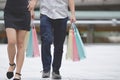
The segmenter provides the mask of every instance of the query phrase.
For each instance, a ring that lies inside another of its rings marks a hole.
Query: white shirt
[[[40,13],[46,15],[50,18],[53,19],[57,19],[64,18],[68,17],[68,0],[40,0]]]

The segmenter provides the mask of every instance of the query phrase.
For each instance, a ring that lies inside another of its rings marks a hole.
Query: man
[[[48,78],[50,77],[51,65],[52,62],[52,77],[54,79],[61,79],[60,71],[59,71],[61,66],[63,50],[63,47],[66,34],[67,23],[69,15],[68,14],[68,6],[69,6],[71,14],[70,15],[70,19],[71,23],[76,21],[75,14],[74,0],[40,0],[40,28],[41,42],[42,40],[41,47],[41,53],[42,57],[43,71],[42,78]],[[51,50],[51,46],[52,42],[54,45],[54,50],[53,61],[52,61]],[[36,1],[37,0],[32,0],[31,3],[31,8],[29,9],[34,9],[34,4]]]

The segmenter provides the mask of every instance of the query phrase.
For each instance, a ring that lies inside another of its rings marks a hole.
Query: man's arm
[[[71,23],[76,21],[75,12],[75,4],[74,0],[68,0],[69,2],[69,6],[71,14],[70,19]]]

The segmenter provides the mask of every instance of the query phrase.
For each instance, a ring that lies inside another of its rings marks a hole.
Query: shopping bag
[[[24,44],[25,50],[26,50],[29,38],[29,34],[30,32],[28,30],[25,36],[25,39]]]
[[[67,60],[68,58],[74,61],[78,61],[84,59],[85,57],[85,50],[81,37],[77,28],[75,24],[73,23],[72,22],[71,28],[69,30],[68,40],[67,47],[67,52],[66,56]],[[72,36],[71,37],[71,35],[72,35]],[[69,56],[70,55],[72,56]]]
[[[33,41],[33,56],[36,57],[40,56],[40,54],[38,53],[40,53],[39,49],[39,45],[37,35],[35,27],[33,27],[32,32],[33,39],[32,37]]]
[[[79,32],[75,24],[73,22],[72,25],[74,29],[74,33],[75,37],[78,50],[80,60],[81,59],[82,59],[86,58],[85,54],[86,54],[85,48],[82,40]]]
[[[66,59],[70,59],[71,61],[72,57],[73,52],[72,54],[73,50],[73,46],[72,48],[73,44],[72,41],[73,43],[72,39],[73,41],[72,37],[73,39],[73,29],[69,29],[68,42],[67,46],[67,50]]]
[[[78,48],[75,35],[75,32],[73,30],[73,39],[72,37],[73,41],[72,39],[73,45],[73,61],[79,61],[80,60],[79,57],[78,53],[79,54],[78,52]]]
[[[33,45],[32,32],[32,28],[29,33],[29,37],[26,49],[26,56],[29,57],[33,57]]]
[[[31,25],[31,29],[29,33],[29,37],[26,51],[26,56],[29,57],[36,57],[40,56],[39,45],[36,31],[35,26],[32,22]]]

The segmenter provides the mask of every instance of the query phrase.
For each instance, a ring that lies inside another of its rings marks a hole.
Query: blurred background
[[[120,0],[75,0],[76,14],[77,22],[76,20],[76,25],[78,28],[81,35],[82,39],[84,43],[120,43]],[[6,1],[7,0],[0,0],[0,43],[2,44],[7,43],[7,41],[4,27],[4,23],[3,12]],[[39,42],[40,43],[39,26],[39,20],[40,16],[39,7],[39,0],[38,0],[37,7],[36,5],[35,12],[35,23],[38,36]],[[70,25],[69,20],[68,23],[68,28],[69,30]],[[68,32],[68,30],[66,31]]]
[[[80,33],[83,41],[85,43],[86,55],[86,59],[82,61],[74,62],[67,60],[66,59],[67,46],[65,44],[64,46],[64,53],[65,53],[63,57],[63,66],[61,69],[61,73],[63,76],[63,80],[120,80],[120,32],[120,0],[75,0],[76,14],[77,22],[76,20],[76,25],[79,30]],[[0,80],[7,80],[5,77],[8,66],[7,50],[6,49],[7,47],[6,42],[7,44],[7,40],[4,27],[4,23],[3,12],[6,1],[7,0],[0,0],[0,54],[1,52],[0,61]],[[39,77],[41,77],[42,67],[40,58],[28,58],[28,56],[25,60],[22,76],[22,80],[43,80]],[[39,43],[41,43],[40,40],[39,22],[40,22],[39,0],[35,9],[35,22],[36,30],[38,35]],[[69,29],[70,26],[70,22],[68,20],[67,34]],[[53,53],[54,48],[53,45],[51,50]],[[66,39],[65,43],[67,42],[67,36]],[[42,47],[40,46],[39,46],[40,48]]]

